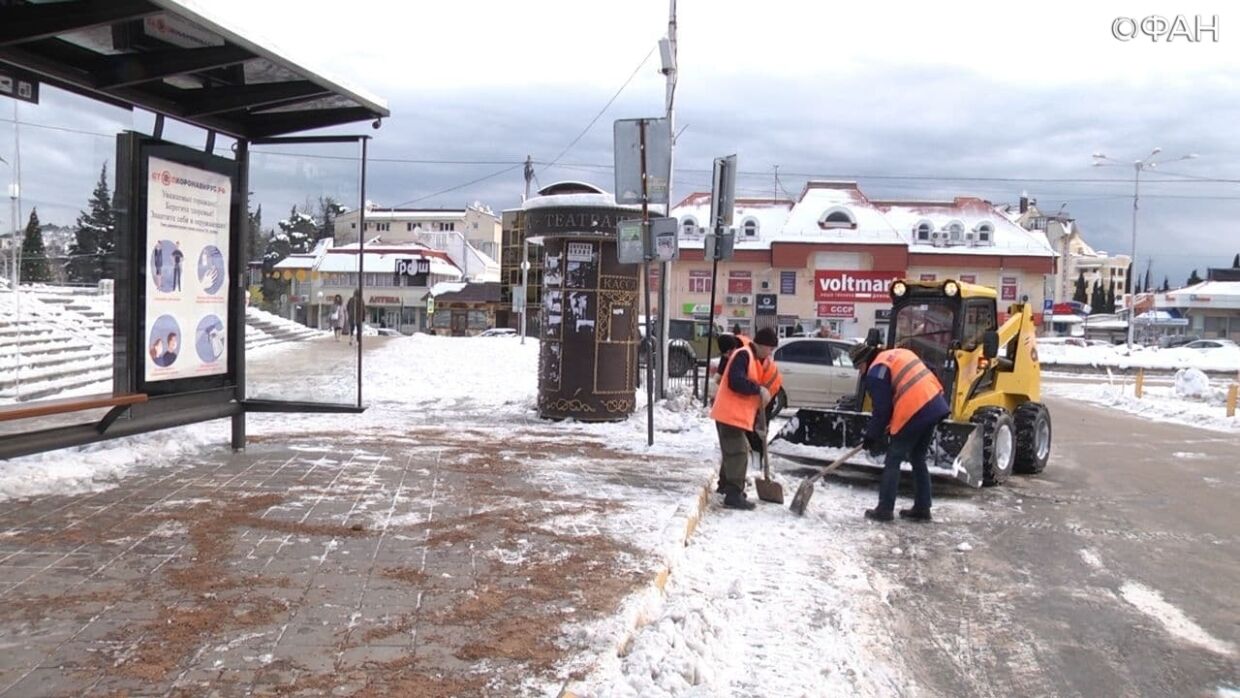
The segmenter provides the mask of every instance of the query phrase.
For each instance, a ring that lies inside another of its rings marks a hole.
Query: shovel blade
[[[784,500],[784,494],[782,485],[774,480],[769,480],[762,478],[756,478],[755,484],[759,498],[763,501],[779,504],[783,504]]]
[[[807,479],[801,483],[796,492],[790,507],[793,512],[799,516],[803,515],[813,494],[814,487],[812,481]]]

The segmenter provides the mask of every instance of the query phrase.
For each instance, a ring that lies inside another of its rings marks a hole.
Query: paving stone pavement
[[[653,541],[702,473],[658,457],[612,451],[596,437],[538,424],[504,443],[489,446],[485,423],[475,427],[412,426],[398,434],[376,428],[312,436],[261,431],[244,453],[206,452],[181,464],[128,477],[104,492],[6,502],[0,512],[0,696],[463,695],[542,694],[588,668],[588,656],[606,641],[589,631],[591,624],[614,613],[622,599],[646,581],[655,563],[650,550],[632,541]]]

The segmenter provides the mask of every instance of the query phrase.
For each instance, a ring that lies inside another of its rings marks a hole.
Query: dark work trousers
[[[720,446],[722,454],[721,467],[721,483],[725,492],[733,490],[739,492],[743,492],[745,488],[750,448],[746,430],[719,422],[716,422]]]
[[[907,428],[893,438],[887,450],[880,485],[878,510],[884,512],[893,512],[898,493],[902,462],[908,461],[912,468],[914,488],[914,508],[918,511],[929,511],[931,506],[931,482],[926,461],[929,448],[933,439],[935,422],[919,430],[911,430]]]

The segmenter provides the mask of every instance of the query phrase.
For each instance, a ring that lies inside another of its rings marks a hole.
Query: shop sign
[[[760,316],[777,315],[777,300],[778,296],[775,294],[756,294],[756,307],[755,314]]]
[[[1018,290],[1018,278],[1013,276],[1004,276],[1001,280],[1001,300],[1008,301],[1016,301]]]
[[[827,303],[821,302],[817,304],[817,316],[821,318],[850,319],[855,316],[855,305],[850,303]]]
[[[752,271],[729,271],[727,293],[732,294],[747,294],[752,293]]]
[[[875,312],[875,321],[878,323],[889,323],[892,315],[892,310],[888,308],[886,309],[877,309]]]
[[[705,303],[682,303],[682,315],[690,316],[703,315],[709,314],[710,308],[709,304]],[[717,315],[722,313],[722,305],[716,305],[715,314]]]
[[[925,282],[932,282],[936,281],[937,275],[933,273],[921,273],[920,276],[920,281]]]
[[[796,271],[782,271],[780,274],[780,294],[785,295],[796,295]]]
[[[400,304],[400,297],[388,296],[373,295],[369,298],[368,305],[396,305]]]
[[[976,274],[961,274],[959,278],[960,281],[965,283],[976,284]]]
[[[884,301],[889,299],[889,288],[894,281],[904,277],[905,272],[901,271],[815,270],[815,301],[843,301],[847,302],[868,301]]]

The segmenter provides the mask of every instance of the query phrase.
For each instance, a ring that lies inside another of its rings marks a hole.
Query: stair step
[[[25,402],[51,397],[69,390],[100,383],[106,384],[104,391],[111,389],[112,377],[110,370],[95,372],[58,380],[36,382],[29,384],[23,383],[18,401]],[[0,398],[7,398],[11,399],[18,396],[14,390],[0,391]]]
[[[33,370],[21,370],[20,375],[20,383],[56,380],[62,378],[68,378],[101,370],[110,372],[112,368],[112,362],[109,358],[86,362],[79,362],[71,365],[64,364]],[[18,373],[0,373],[0,390],[12,389],[18,383]]]

